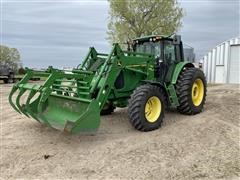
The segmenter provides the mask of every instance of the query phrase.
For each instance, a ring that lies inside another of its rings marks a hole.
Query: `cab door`
[[[168,75],[172,69],[174,69],[176,62],[177,62],[175,54],[175,46],[171,40],[163,40],[161,43],[161,52],[162,52],[159,58],[159,61],[157,61],[158,72],[156,73],[157,75],[157,79],[162,83],[167,82],[169,78]]]
[[[171,77],[177,63],[179,63],[181,60],[181,51],[180,44],[173,43],[173,41],[171,40],[165,40],[163,43],[163,60],[166,71],[164,78],[164,82],[169,82],[171,81]]]

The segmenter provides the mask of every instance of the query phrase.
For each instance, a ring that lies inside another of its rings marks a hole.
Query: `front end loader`
[[[131,50],[126,51],[121,49],[118,44],[114,44],[112,49],[109,54],[98,53],[95,48],[91,47],[84,61],[74,69],[70,71],[60,70],[50,67],[45,71],[36,71],[29,69],[23,79],[15,84],[12,89],[9,96],[9,102],[16,111],[34,119],[43,124],[65,132],[74,133],[94,131],[98,129],[100,122],[100,115],[111,114],[116,107],[128,107],[129,118],[132,126],[141,131],[148,131],[156,129],[161,126],[166,108],[174,108],[184,114],[196,114],[202,111],[205,102],[206,92],[206,82],[203,72],[191,63],[184,61],[182,46],[180,36],[169,37],[163,36],[148,36],[146,37],[134,39],[131,45]],[[39,84],[32,83],[30,79],[37,76],[47,80]]]

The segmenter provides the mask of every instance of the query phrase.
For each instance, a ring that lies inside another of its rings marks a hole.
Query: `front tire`
[[[111,103],[106,103],[100,113],[100,115],[109,115],[113,113],[116,107],[112,105],[114,104]]]
[[[151,131],[159,128],[161,125],[163,121],[165,108],[165,95],[164,91],[160,88],[159,87],[148,84],[138,87],[133,93],[129,101],[128,110],[128,115],[131,123],[134,128],[140,131]]]
[[[196,68],[185,68],[181,73],[177,81],[176,88],[177,95],[179,100],[179,104],[178,111],[183,114],[191,115],[199,113],[203,111],[204,106],[206,99],[206,87],[207,85],[206,80],[204,74],[200,69]]]

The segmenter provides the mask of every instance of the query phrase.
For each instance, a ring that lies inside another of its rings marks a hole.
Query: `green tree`
[[[110,4],[110,9],[109,13],[110,17],[110,20],[108,24],[108,41],[113,42],[126,43],[126,41],[132,39],[136,37],[140,37],[146,35],[159,34],[170,35],[176,32],[181,26],[181,20],[183,16],[183,11],[176,0],[108,0]]]
[[[17,70],[21,65],[20,59],[20,55],[19,51],[15,48],[11,48],[3,45],[0,45],[0,64],[7,65],[14,69],[15,70]]]

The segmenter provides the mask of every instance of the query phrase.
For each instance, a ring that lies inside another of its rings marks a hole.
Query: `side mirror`
[[[181,36],[179,35],[174,35],[173,38],[173,44],[175,45],[179,45],[181,41]]]

